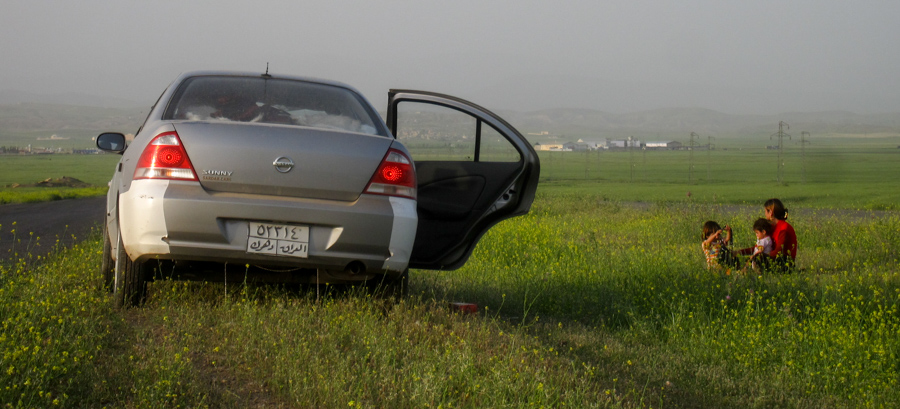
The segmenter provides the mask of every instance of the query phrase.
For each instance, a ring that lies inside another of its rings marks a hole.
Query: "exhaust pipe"
[[[345,273],[346,272],[352,275],[360,274],[365,272],[365,266],[362,262],[358,261],[350,262],[345,269]]]

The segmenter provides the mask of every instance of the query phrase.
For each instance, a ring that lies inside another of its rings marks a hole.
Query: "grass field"
[[[781,183],[778,183],[778,151],[746,148],[708,151],[660,151],[540,152],[542,169],[542,187],[553,187],[586,193],[596,193],[609,200],[661,202],[694,202],[732,204],[755,204],[768,197],[780,197],[795,207],[879,209],[898,209],[900,205],[900,190],[893,186],[892,175],[900,173],[900,138],[891,138],[889,142],[878,139],[840,145],[825,144],[816,148],[786,150],[781,157],[783,163]]]
[[[801,244],[798,260],[803,272],[790,275],[758,275],[707,271],[699,246],[699,223],[708,218],[734,225],[739,246],[752,244],[749,224],[761,211],[732,210],[713,204],[653,205],[645,209],[552,187],[540,195],[530,215],[498,225],[486,235],[466,267],[452,272],[413,271],[410,297],[395,305],[359,294],[342,294],[317,300],[314,293],[298,294],[267,287],[173,282],[151,283],[150,301],[144,308],[121,311],[111,308],[97,274],[101,245],[97,235],[42,262],[26,260],[3,268],[0,280],[1,355],[0,401],[15,407],[73,406],[190,407],[890,407],[899,400],[900,306],[900,217],[892,212],[874,217],[844,217],[835,211],[812,211],[793,221]],[[474,302],[481,307],[477,315],[454,314],[446,306],[449,301]]]
[[[0,204],[33,202],[102,195],[106,194],[107,186],[120,156],[111,154],[89,155],[51,154],[53,155],[0,155]],[[10,188],[11,184],[30,185],[49,178],[57,179],[66,176],[74,178],[95,186],[87,188],[64,188],[24,187]]]
[[[152,282],[149,303],[140,309],[112,309],[97,273],[102,245],[97,234],[44,260],[25,259],[0,265],[0,407],[368,407],[372,408],[593,407],[799,407],[894,407],[900,399],[900,221],[896,186],[878,173],[897,175],[897,148],[866,146],[838,153],[828,149],[806,164],[809,178],[802,184],[794,156],[785,158],[785,183],[777,184],[773,151],[711,151],[721,172],[710,181],[699,171],[703,155],[695,151],[696,182],[687,183],[686,152],[648,152],[646,165],[628,152],[601,152],[596,169],[573,152],[542,157],[542,184],[530,215],[500,223],[484,236],[469,262],[461,270],[446,272],[412,271],[411,296],[395,304],[350,291],[321,297],[272,287],[172,282]],[[770,275],[706,270],[699,242],[700,225],[709,218],[733,226],[738,247],[752,245],[751,221],[762,215],[761,202],[774,195],[785,200],[800,243],[798,274]],[[447,307],[453,301],[478,303],[479,314],[459,314]],[[631,180],[630,166],[636,161],[646,168],[646,178]]]
[[[900,174],[900,136],[867,137],[839,135],[817,139],[814,146],[799,147],[795,144],[784,150],[781,183],[778,183],[778,152],[761,148],[772,140],[755,138],[751,143],[744,139],[734,138],[717,141],[718,149],[711,151],[645,151],[541,152],[541,188],[563,189],[575,193],[596,194],[613,201],[688,202],[731,204],[755,204],[769,197],[780,197],[794,207],[896,210],[900,207],[900,193],[890,175]],[[0,203],[24,202],[105,193],[98,189],[70,192],[68,188],[49,192],[38,188],[7,188],[11,183],[29,184],[52,177],[70,176],[102,188],[110,178],[118,155],[39,155],[33,156],[1,155],[0,160]]]

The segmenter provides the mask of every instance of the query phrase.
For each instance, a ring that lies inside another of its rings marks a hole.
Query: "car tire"
[[[103,287],[107,292],[112,292],[115,284],[115,260],[112,259],[111,252],[111,241],[109,237],[108,227],[104,221],[103,228],[103,245],[100,269],[103,279]]]
[[[393,276],[385,275],[378,279],[369,280],[366,284],[370,294],[386,298],[401,299],[405,297],[408,293],[409,273],[409,269],[405,269],[399,276]]]
[[[119,230],[117,252],[117,258],[115,264],[113,299],[115,307],[129,307],[140,306],[146,296],[146,268],[145,263],[137,262],[133,262],[128,256],[123,244],[121,230]]]

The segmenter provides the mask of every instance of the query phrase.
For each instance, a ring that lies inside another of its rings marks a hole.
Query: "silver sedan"
[[[307,78],[253,73],[194,72],[181,75],[165,90],[131,141],[122,133],[102,133],[97,139],[98,148],[122,154],[109,186],[102,271],[118,305],[137,305],[143,301],[147,281],[160,278],[301,283],[361,283],[402,293],[408,279],[408,268],[453,269],[464,264],[482,234],[500,220],[527,213],[533,200],[539,173],[539,162],[533,148],[511,125],[483,108],[454,97],[421,91],[391,90],[386,124],[360,93],[345,84]]]

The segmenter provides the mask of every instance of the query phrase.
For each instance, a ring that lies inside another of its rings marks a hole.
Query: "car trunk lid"
[[[175,124],[176,130],[195,169],[201,185],[210,191],[257,194],[348,201],[354,200],[361,194],[392,143],[393,139],[382,136],[291,126],[238,123],[185,122]]]

